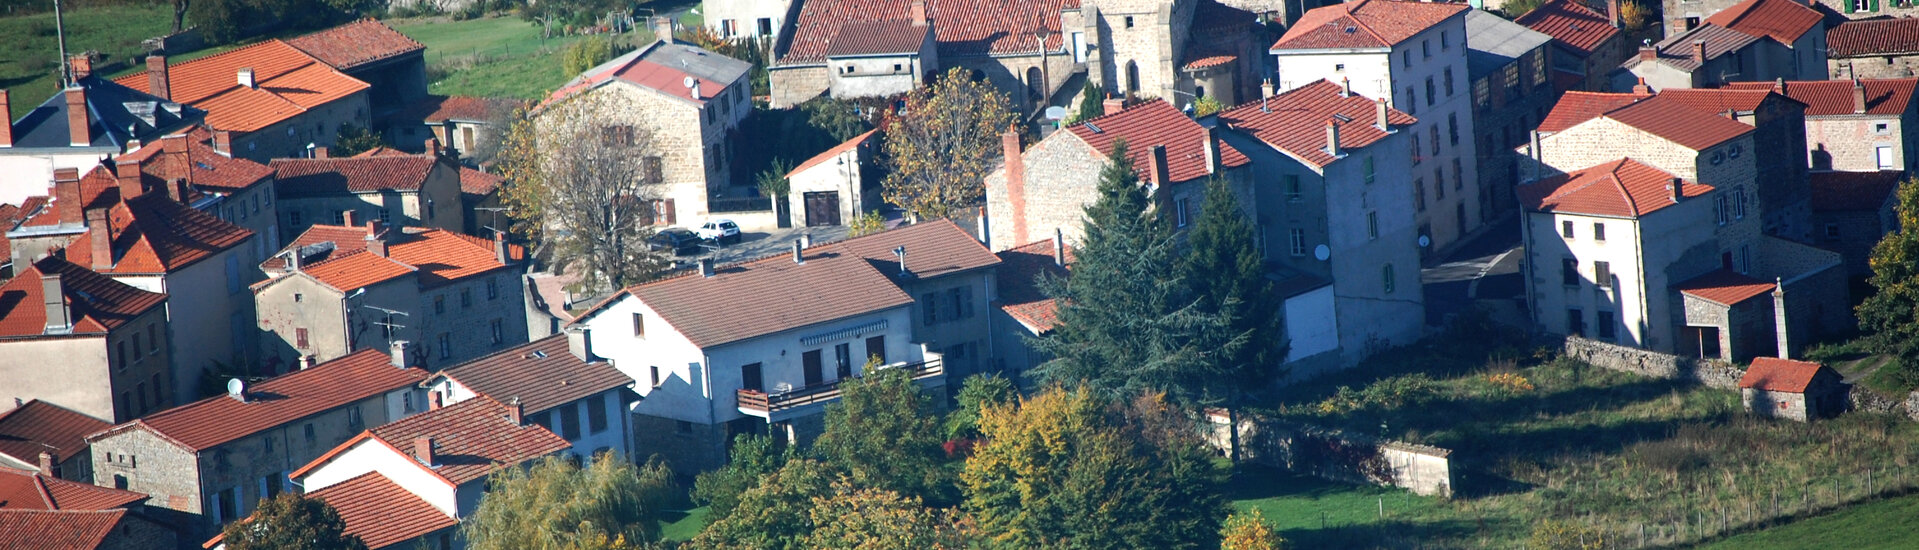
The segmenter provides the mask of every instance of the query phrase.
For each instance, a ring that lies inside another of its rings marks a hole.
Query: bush
[[[565,74],[572,75],[578,75],[593,67],[612,59],[613,55],[612,41],[609,37],[601,36],[595,36],[582,39],[568,46],[562,53],[562,66]]]
[[[1193,103],[1194,110],[1193,117],[1205,117],[1219,112],[1224,109],[1224,105],[1214,97],[1208,96],[1196,99]]]
[[[1615,547],[1621,541],[1598,528],[1576,522],[1551,519],[1544,519],[1535,524],[1528,542],[1527,548],[1534,550],[1602,550]]]
[[[1649,9],[1635,0],[1625,0],[1620,3],[1621,21],[1628,31],[1636,33],[1645,30],[1653,15]]]

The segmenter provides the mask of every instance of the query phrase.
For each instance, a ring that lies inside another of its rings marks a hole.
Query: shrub
[[[1621,17],[1622,22],[1628,31],[1635,32],[1643,31],[1652,17],[1651,11],[1645,6],[1634,0],[1625,0],[1620,3]]]
[[[1614,547],[1621,541],[1598,528],[1573,521],[1565,521],[1553,519],[1544,519],[1536,523],[1529,538],[1527,548],[1534,550],[1601,550]]]
[[[848,238],[877,233],[884,230],[885,218],[877,211],[870,211],[853,218],[848,224]]]
[[[1535,389],[1534,384],[1524,376],[1516,372],[1500,372],[1484,376],[1484,380],[1490,385],[1490,390],[1494,395],[1511,396],[1527,393]]]
[[[1196,99],[1193,103],[1194,112],[1193,117],[1205,117],[1219,112],[1224,109],[1224,105],[1214,97],[1207,96]]]

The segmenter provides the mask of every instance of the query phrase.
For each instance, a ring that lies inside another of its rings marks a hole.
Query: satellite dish
[[[1049,120],[1062,120],[1066,117],[1067,113],[1065,108],[1060,106],[1049,106],[1044,112],[1045,118]]]
[[[692,88],[697,82],[695,78],[691,76],[687,76],[683,78],[683,86],[688,88]]]
[[[1430,236],[1425,235],[1420,235],[1418,238],[1418,246],[1422,248],[1430,247],[1431,242]]]
[[[244,402],[246,398],[246,382],[239,378],[234,378],[229,380],[226,387],[229,396]]]
[[[1330,250],[1328,246],[1324,244],[1321,244],[1314,247],[1313,254],[1316,259],[1320,261],[1327,261],[1330,255]]]

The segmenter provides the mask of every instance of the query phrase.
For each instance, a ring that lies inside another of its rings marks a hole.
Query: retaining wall
[[[1273,466],[1337,481],[1399,487],[1421,495],[1449,497],[1455,485],[1450,463],[1450,450],[1405,442],[1388,441],[1311,426],[1285,425],[1262,416],[1244,415],[1239,419],[1242,460]],[[1209,443],[1224,454],[1231,451],[1230,419],[1225,409],[1209,409],[1205,415],[1209,428],[1205,436]]]
[[[1682,357],[1572,336],[1567,336],[1564,343],[1563,352],[1566,357],[1583,361],[1596,366],[1657,378],[1691,380],[1712,388],[1736,390],[1745,370],[1723,361]]]

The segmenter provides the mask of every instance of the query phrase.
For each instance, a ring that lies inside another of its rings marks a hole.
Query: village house
[[[1908,16],[1844,21],[1827,29],[1827,37],[1829,49],[1828,66],[1830,77],[1834,79],[1900,79],[1918,76],[1915,72],[1915,63],[1919,63],[1919,18]]]
[[[0,399],[37,400],[102,421],[121,422],[175,403],[175,372],[170,367],[174,353],[167,318],[167,294],[138,289],[55,256],[37,261],[0,287],[0,297],[8,297],[0,314],[0,376],[9,382],[0,386]],[[58,358],[63,375],[47,376],[51,358]],[[38,450],[14,459],[38,466]],[[72,453],[59,457],[63,463],[73,459]],[[80,447],[70,447],[65,453],[79,452]]]
[[[271,278],[251,287],[258,314],[259,339],[268,369],[278,372],[306,362],[330,360],[363,349],[383,349],[394,341],[417,341],[415,362],[436,369],[479,357],[528,341],[519,265],[526,259],[523,247],[506,243],[500,234],[490,241],[441,229],[388,227],[376,221],[361,226],[315,225],[259,266]]]
[[[134,90],[92,73],[90,56],[75,56],[70,65],[74,81],[54,96],[15,119],[8,91],[0,88],[0,202],[18,205],[29,196],[46,195],[56,168],[88,169],[109,157],[196,124],[204,118],[205,111]]]
[[[1919,102],[1912,101],[1919,79],[1904,78],[1888,80],[1829,80],[1736,84],[1729,86],[1740,89],[1769,89],[1805,104],[1803,140],[1809,152],[1811,169],[1854,171],[1913,170],[1919,167]]]
[[[48,477],[88,484],[92,483],[91,453],[87,449],[84,436],[110,427],[110,423],[52,403],[37,399],[20,402],[17,397],[14,408],[0,412],[0,468],[15,468]]]
[[[1339,83],[1357,92],[1388,99],[1392,108],[1419,118],[1408,133],[1409,171],[1415,174],[1411,191],[1423,255],[1429,257],[1444,252],[1485,223],[1488,194],[1480,189],[1467,46],[1466,5],[1388,0],[1361,0],[1311,10],[1270,48],[1277,58],[1279,91],[1289,90],[1320,80]],[[1516,76],[1523,89],[1547,85],[1545,66],[1536,63],[1532,69]]]
[[[1513,188],[1520,180],[1517,161],[1511,151],[1525,141],[1527,134],[1543,120],[1561,91],[1549,81],[1542,84],[1537,76],[1548,71],[1556,63],[1551,60],[1551,37],[1487,12],[1473,9],[1467,16],[1468,75],[1473,87],[1473,138],[1476,144],[1481,216],[1489,219],[1515,211]]]
[[[1813,419],[1836,416],[1847,409],[1846,385],[1837,371],[1818,363],[1770,357],[1754,358],[1738,384],[1746,411],[1756,415],[1807,422]]]
[[[1899,229],[1896,213],[1898,187],[1905,181],[1907,172],[1899,171],[1852,172],[1838,171],[1818,171],[1811,174],[1812,201],[1811,206],[1817,246],[1840,253],[1844,260],[1848,277],[1854,280],[1863,280],[1871,275],[1870,259],[1874,247],[1886,235]]]
[[[631,139],[642,134],[652,143],[652,155],[632,161],[641,162],[646,179],[665,184],[662,196],[655,202],[656,222],[698,224],[711,212],[723,211],[714,199],[727,196],[735,175],[731,170],[740,125],[752,111],[749,64],[692,46],[662,39],[588,70],[552,93],[532,114],[535,119],[557,102],[589,97],[621,107],[618,113],[606,113],[611,119],[591,121],[602,126],[603,139]]]
[[[1621,67],[1659,91],[1670,88],[1713,88],[1732,82],[1762,82],[1783,78],[1791,80],[1819,80],[1828,75],[1826,32],[1823,14],[1793,0],[1747,0],[1703,16],[1701,9],[1711,4],[1694,0],[1679,4],[1674,0],[1667,2],[1679,11],[1665,11],[1671,23],[1666,26],[1667,38],[1652,46],[1642,46],[1637,56],[1627,60]],[[1615,89],[1624,87],[1615,79]]]
[[[1572,90],[1602,92],[1611,90],[1611,74],[1632,54],[1619,21],[1619,0],[1608,0],[1607,13],[1603,14],[1577,0],[1550,0],[1515,19],[1517,23],[1553,37],[1553,50],[1550,55],[1553,75],[1550,79],[1560,92]]]
[[[789,184],[788,202],[792,225],[806,227],[844,225],[866,213],[878,210],[883,206],[878,165],[879,142],[876,129],[862,134],[802,162],[786,174]]]
[[[1069,34],[1075,62],[1084,63],[1088,78],[1106,92],[1140,98],[1159,98],[1185,106],[1195,97],[1211,97],[1228,106],[1251,99],[1258,90],[1255,83],[1266,75],[1259,39],[1264,36],[1253,13],[1212,0],[1177,0],[1170,2],[1139,0],[1082,0],[1076,14],[1069,7],[1062,15],[1062,25]]]
[[[642,460],[630,443],[633,435],[626,406],[636,398],[628,387],[635,382],[606,361],[591,354],[585,333],[577,331],[565,334],[556,334],[445,369],[424,382],[430,404],[450,405],[474,399],[487,399],[519,406],[528,423],[542,425],[568,442],[567,453],[575,458],[588,459],[610,451],[629,460]]]
[[[293,471],[290,480],[305,489],[305,497],[323,500],[340,511],[346,534],[362,537],[369,549],[462,548],[465,542],[457,534],[458,524],[477,510],[490,475],[499,468],[519,466],[569,449],[567,441],[542,426],[530,423],[519,405],[505,405],[486,397],[475,397],[367,430]]]
[[[148,55],[145,71],[116,78],[115,82],[134,90],[206,111],[204,121],[212,130],[230,132],[231,140],[227,152],[260,163],[276,157],[306,156],[310,146],[332,146],[342,124],[366,128],[372,121],[368,83],[347,75],[282,40],[272,39],[234,50],[171,65],[164,55]]]
[[[1285,299],[1283,318],[1289,344],[1288,363],[1299,377],[1357,363],[1383,343],[1389,346],[1409,344],[1421,335],[1425,317],[1419,274],[1420,256],[1413,195],[1403,192],[1421,177],[1404,153],[1416,118],[1332,83],[1317,81],[1219,114],[1219,133],[1234,149],[1247,153],[1267,261],[1283,266],[1275,274],[1277,287]]]
[[[316,158],[291,158],[275,159],[269,163],[275,175],[276,194],[283,202],[279,205],[281,233],[287,235],[298,235],[317,225],[353,225],[348,219],[380,222],[391,227],[425,227],[462,231],[466,229],[469,215],[462,192],[461,167],[451,153],[440,150],[436,140],[429,139],[426,154],[393,154],[391,150],[345,158],[329,157],[325,150],[316,148]]]
[[[201,128],[196,128],[190,133],[171,134],[144,144],[114,159],[115,164],[137,163],[146,186],[157,188],[176,181],[185,183],[187,190],[185,204],[253,232],[258,238],[253,240],[253,258],[264,258],[269,251],[280,248],[280,231],[273,173],[266,165],[233,156],[209,143],[218,143],[223,139]]]
[[[258,501],[295,488],[286,474],[371,427],[426,410],[427,406],[417,386],[429,373],[408,362],[405,343],[398,343],[390,350],[366,350],[256,383],[235,379],[228,386],[230,392],[149,415],[88,436],[95,473],[94,483],[149,494],[149,511],[173,510],[169,517],[196,541],[212,535],[218,526],[251,514]]]
[[[729,39],[749,38],[759,40],[766,44],[771,44],[780,39],[793,16],[796,2],[792,0],[703,0],[700,5],[706,28],[720,38]]]
[[[988,246],[1003,251],[1061,231],[1069,245],[1080,242],[1085,208],[1098,201],[1100,174],[1107,166],[1116,141],[1125,140],[1129,160],[1153,199],[1174,228],[1182,231],[1197,219],[1209,179],[1220,176],[1228,180],[1242,198],[1239,204],[1249,220],[1258,220],[1246,155],[1162,99],[1126,107],[1118,98],[1105,101],[1105,115],[1076,122],[1022,150],[1019,132],[1010,130],[1002,135],[1003,165],[985,176]]]
[[[345,75],[369,84],[366,100],[372,110],[372,116],[376,119],[427,98],[426,63],[424,59],[425,46],[376,19],[366,18],[349,23],[288,39],[286,43]]]
[[[997,296],[993,303],[994,311],[990,323],[993,339],[993,369],[1016,384],[1026,386],[1030,380],[1025,374],[1045,361],[1050,357],[1032,347],[1030,339],[1043,337],[1052,332],[1058,322],[1058,309],[1056,301],[1046,296],[1039,283],[1042,276],[1062,281],[1067,276],[1072,259],[1072,249],[1064,245],[1063,239],[1050,238],[997,252],[1001,262],[997,272],[996,288]]]
[[[1919,14],[1912,4],[1903,0],[1807,0],[1796,3],[1842,22],[1846,19],[1859,20],[1906,18]],[[1754,0],[1662,0],[1668,35],[1701,25],[1719,14],[1752,2]]]
[[[0,547],[15,548],[33,548],[37,550],[171,550],[177,543],[178,536],[171,528],[125,509],[85,510],[21,510],[0,508]]]
[[[148,495],[130,491],[95,485],[87,482],[63,479],[46,473],[0,467],[0,511],[32,510],[58,512],[65,511],[93,511],[119,509],[142,511]],[[32,545],[21,546],[15,545],[7,548],[40,548]]]
[[[523,101],[465,96],[444,96],[432,95],[416,101],[385,119],[385,136],[390,143],[403,144],[420,144],[430,137],[468,158],[494,151],[507,128],[495,128],[494,124],[510,120],[513,112],[526,106]]]

